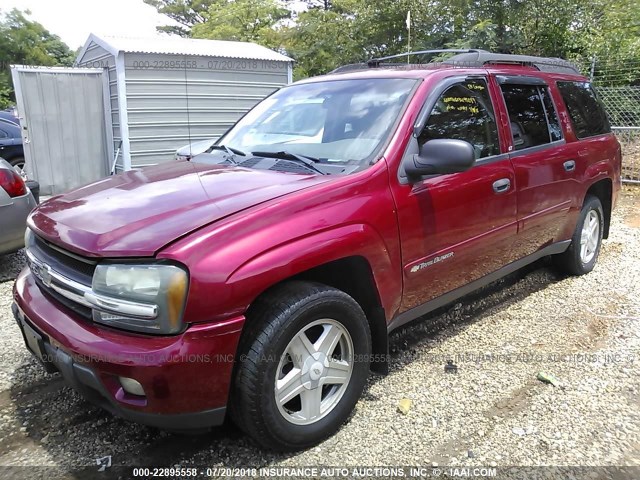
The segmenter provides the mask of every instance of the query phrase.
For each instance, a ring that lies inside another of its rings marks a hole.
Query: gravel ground
[[[3,333],[0,368],[0,466],[51,466],[46,477],[77,478],[94,474],[97,458],[111,455],[112,465],[185,466],[356,466],[360,465],[497,466],[640,466],[640,222],[640,189],[625,189],[595,271],[579,278],[559,276],[545,259],[392,335],[393,360],[389,376],[371,375],[364,395],[352,417],[339,433],[318,447],[297,454],[279,455],[259,450],[231,425],[201,436],[181,436],[122,421],[84,401],[56,375],[46,375],[26,351],[10,312],[12,279],[25,260],[21,254],[0,258],[0,322]],[[535,378],[540,370],[555,376],[562,385],[546,385]],[[405,397],[413,402],[407,415],[397,412],[398,402]],[[449,358],[459,367],[456,374],[445,373],[443,367]],[[602,478],[601,472],[593,470],[592,478]]]

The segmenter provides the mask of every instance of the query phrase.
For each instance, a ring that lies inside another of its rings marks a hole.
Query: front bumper
[[[33,276],[26,270],[19,275],[14,288],[14,314],[22,330],[28,347],[33,353],[35,342],[40,345],[40,358],[49,370],[58,370],[69,384],[89,400],[116,415],[137,422],[162,428],[183,430],[204,428],[221,424],[224,420],[235,354],[244,319],[240,317],[215,325],[193,325],[180,335],[160,337],[123,332],[94,324],[73,313],[40,290]],[[143,386],[146,395],[142,397],[126,393],[117,377],[133,378]]]

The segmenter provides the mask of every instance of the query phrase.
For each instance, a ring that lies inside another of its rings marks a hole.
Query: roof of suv
[[[532,75],[541,74],[555,74],[565,76],[577,76],[584,78],[575,65],[565,60],[556,58],[491,53],[483,50],[425,50],[427,51],[411,52],[370,60],[364,63],[346,65],[338,68],[321,78],[334,77],[361,78],[384,77],[423,78],[438,71],[452,69],[469,71],[474,69],[491,70],[503,70],[507,68],[515,73]],[[403,57],[407,58],[412,55],[438,54],[457,53],[445,60],[420,63],[404,63],[398,60]],[[317,81],[317,77],[301,81],[303,83]]]

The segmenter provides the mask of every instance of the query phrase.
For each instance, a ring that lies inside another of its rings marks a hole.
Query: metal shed
[[[91,34],[76,59],[76,67],[107,69],[112,122],[113,142],[117,172],[173,160],[176,149],[186,144],[220,136],[254,105],[276,89],[292,82],[292,59],[261,46],[252,43],[161,37],[150,39],[103,37]]]

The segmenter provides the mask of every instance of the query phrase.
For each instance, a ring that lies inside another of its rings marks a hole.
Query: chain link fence
[[[600,60],[594,58],[587,61],[577,62],[596,87],[608,113],[613,130],[621,144],[623,152],[623,162],[622,171],[623,181],[630,183],[640,183],[640,61],[618,61],[614,59]]]
[[[622,173],[623,181],[627,183],[633,183],[640,184],[640,126],[635,127],[615,127],[613,130],[621,144],[623,154]]]

